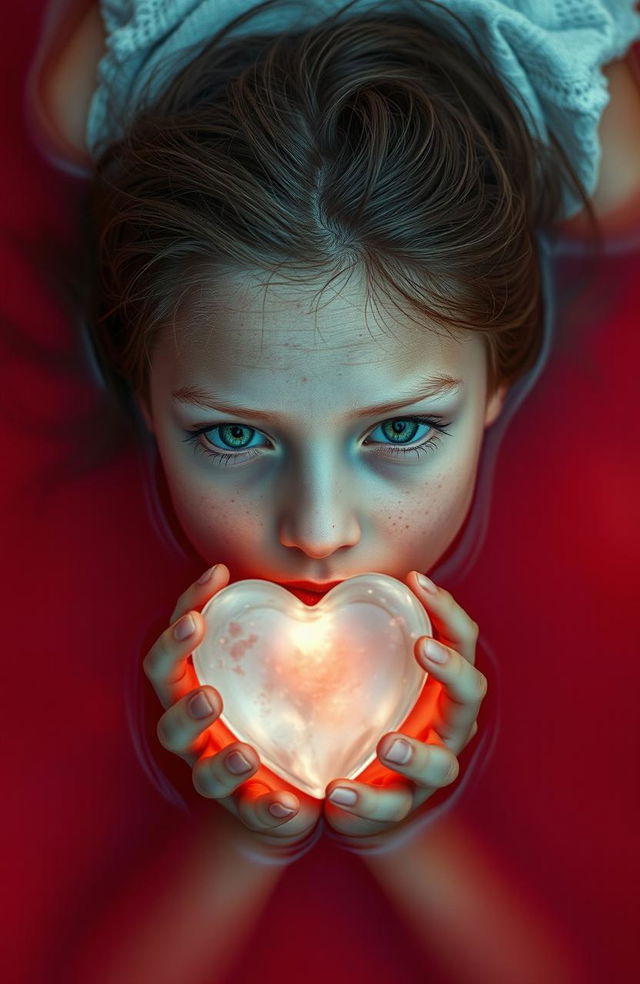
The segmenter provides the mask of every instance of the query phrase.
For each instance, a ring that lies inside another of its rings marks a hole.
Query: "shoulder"
[[[105,51],[106,34],[98,0],[76,0],[68,6],[61,21],[52,30],[40,55],[33,96],[39,124],[44,128],[46,138],[54,144],[57,153],[75,163],[88,163],[90,159],[85,146],[85,130],[91,99],[97,83],[97,66]]]
[[[597,188],[590,198],[605,233],[615,234],[640,225],[640,55],[632,48],[624,58],[609,63],[602,69],[608,83],[610,99],[602,115],[598,131],[602,152]],[[562,224],[562,232],[579,234],[586,229],[584,211]]]

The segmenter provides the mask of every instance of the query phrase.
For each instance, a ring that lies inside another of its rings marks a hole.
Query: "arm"
[[[435,960],[449,979],[461,984],[512,984],[517,981],[543,981],[547,984],[560,984],[585,979],[578,948],[548,916],[543,915],[522,890],[510,883],[496,858],[454,817],[450,815],[390,853],[363,856],[364,861],[392,904],[404,919],[431,964]]]
[[[204,811],[195,819],[180,823],[168,842],[127,881],[117,899],[110,900],[97,925],[91,926],[84,939],[78,942],[76,963],[68,979],[77,984],[118,984],[147,981],[157,984],[198,984],[202,981],[222,979],[232,966],[276,886],[285,866],[260,864],[247,859],[240,850],[242,838],[250,835],[223,808],[213,816]]]
[[[602,70],[609,83],[610,99],[600,121],[599,132],[602,154],[598,183],[592,199],[596,214],[602,224],[604,233],[616,235],[640,224],[640,66],[638,58],[631,49],[625,58],[610,63]],[[563,234],[579,235],[588,229],[583,211],[560,225]]]
[[[602,165],[594,199],[597,208],[603,214],[618,208],[640,193],[640,70],[637,57],[630,51],[624,59],[610,63],[603,71],[609,82],[611,98],[603,113],[599,133],[603,149]]]
[[[222,699],[213,687],[200,687],[188,657],[204,636],[206,626],[198,609],[229,582],[229,569],[220,563],[187,589],[178,600],[169,625],[145,656],[144,669],[166,711],[158,721],[157,734],[162,745],[192,765],[194,784],[203,797],[192,818],[177,825],[169,838],[125,885],[122,894],[85,937],[73,978],[75,984],[123,984],[130,981],[152,981],[156,984],[197,984],[229,965],[260,914],[287,863],[312,846],[323,827],[318,823],[320,807],[316,800],[278,788],[276,797],[255,761],[241,773],[231,766],[229,754],[233,749],[257,760],[257,753],[244,743],[232,742],[212,755],[211,730],[222,709]],[[293,799],[295,808],[293,817],[273,816],[268,806],[284,797],[285,806]],[[175,631],[191,622],[191,631],[186,634]],[[210,697],[203,707],[202,695]]]
[[[90,167],[91,161],[85,145],[85,131],[90,104],[96,84],[97,66],[106,49],[106,35],[98,0],[68,0],[64,12],[56,15],[56,20],[43,35],[35,58],[30,81],[29,106],[36,125],[56,154],[73,164]]]

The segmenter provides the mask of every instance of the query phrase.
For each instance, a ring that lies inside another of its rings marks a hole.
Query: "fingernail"
[[[420,586],[426,591],[431,594],[435,594],[438,592],[438,588],[426,575],[422,574],[417,574],[417,581]]]
[[[425,658],[435,663],[440,664],[446,663],[449,657],[449,653],[447,649],[431,638],[427,638],[422,645],[422,653]]]
[[[195,630],[196,625],[192,616],[189,614],[179,620],[174,630],[174,636],[178,641],[182,641],[189,637]]]
[[[411,758],[413,750],[409,743],[402,739],[397,739],[396,738],[383,758],[396,764],[407,764]]]
[[[290,808],[289,808],[278,802],[275,802],[269,805],[268,811],[273,817],[280,819],[290,816],[296,811]]]
[[[202,574],[200,578],[195,582],[198,584],[203,584],[209,581],[211,578],[218,565],[214,565]]]
[[[344,806],[352,806],[356,803],[358,798],[357,793],[353,790],[342,787],[338,787],[333,790],[329,796],[329,799],[334,803]]]
[[[253,767],[249,761],[238,751],[234,751],[226,757],[225,763],[228,770],[235,775],[250,771]]]
[[[213,702],[206,692],[201,691],[191,698],[188,703],[188,709],[191,716],[197,719],[201,719],[211,715],[214,711],[214,707]]]

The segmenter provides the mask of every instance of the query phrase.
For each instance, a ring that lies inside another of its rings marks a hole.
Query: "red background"
[[[125,681],[168,620],[179,593],[201,572],[199,563],[176,564],[155,529],[145,500],[138,448],[114,425],[114,445],[104,400],[87,370],[78,325],[48,256],[53,251],[63,277],[86,185],[54,169],[32,146],[25,127],[22,88],[38,34],[42,0],[12,7],[2,45],[4,130],[0,160],[2,305],[1,410],[4,634],[3,739],[4,981],[71,981],[74,955],[82,949],[112,898],[123,893],[147,859],[170,846],[178,815],[146,779],[131,745],[123,700]],[[631,980],[637,973],[639,631],[637,591],[640,406],[638,402],[640,248],[604,259],[595,298],[560,309],[555,349],[543,376],[509,426],[498,454],[487,539],[472,570],[448,588],[477,621],[499,667],[500,727],[493,756],[454,811],[492,866],[542,918],[553,924],[580,966],[574,980]],[[420,932],[407,926],[360,860],[325,839],[286,872],[224,980],[228,984],[281,979],[415,982],[449,980],[430,958]],[[583,261],[564,259],[555,266],[561,293]]]

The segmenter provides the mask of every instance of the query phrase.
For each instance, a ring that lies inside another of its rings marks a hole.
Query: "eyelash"
[[[383,445],[378,453],[386,453],[390,450],[392,455],[403,454],[415,452],[417,457],[422,453],[433,453],[441,443],[443,434],[450,434],[446,428],[451,425],[440,423],[444,418],[438,416],[434,417],[411,416],[407,417],[390,418],[382,422],[383,424],[398,421],[413,422],[429,426],[438,432],[429,439],[416,446],[408,447],[394,447],[390,445]],[[258,455],[262,449],[254,448],[244,451],[223,453],[205,448],[197,439],[203,434],[225,426],[235,426],[226,422],[222,424],[201,427],[184,432],[189,436],[183,439],[187,443],[192,443],[195,452],[201,453],[212,459],[217,459],[217,463],[221,465],[228,465],[231,460],[240,460],[245,461]],[[242,426],[257,432],[255,428],[243,424],[238,426]]]

